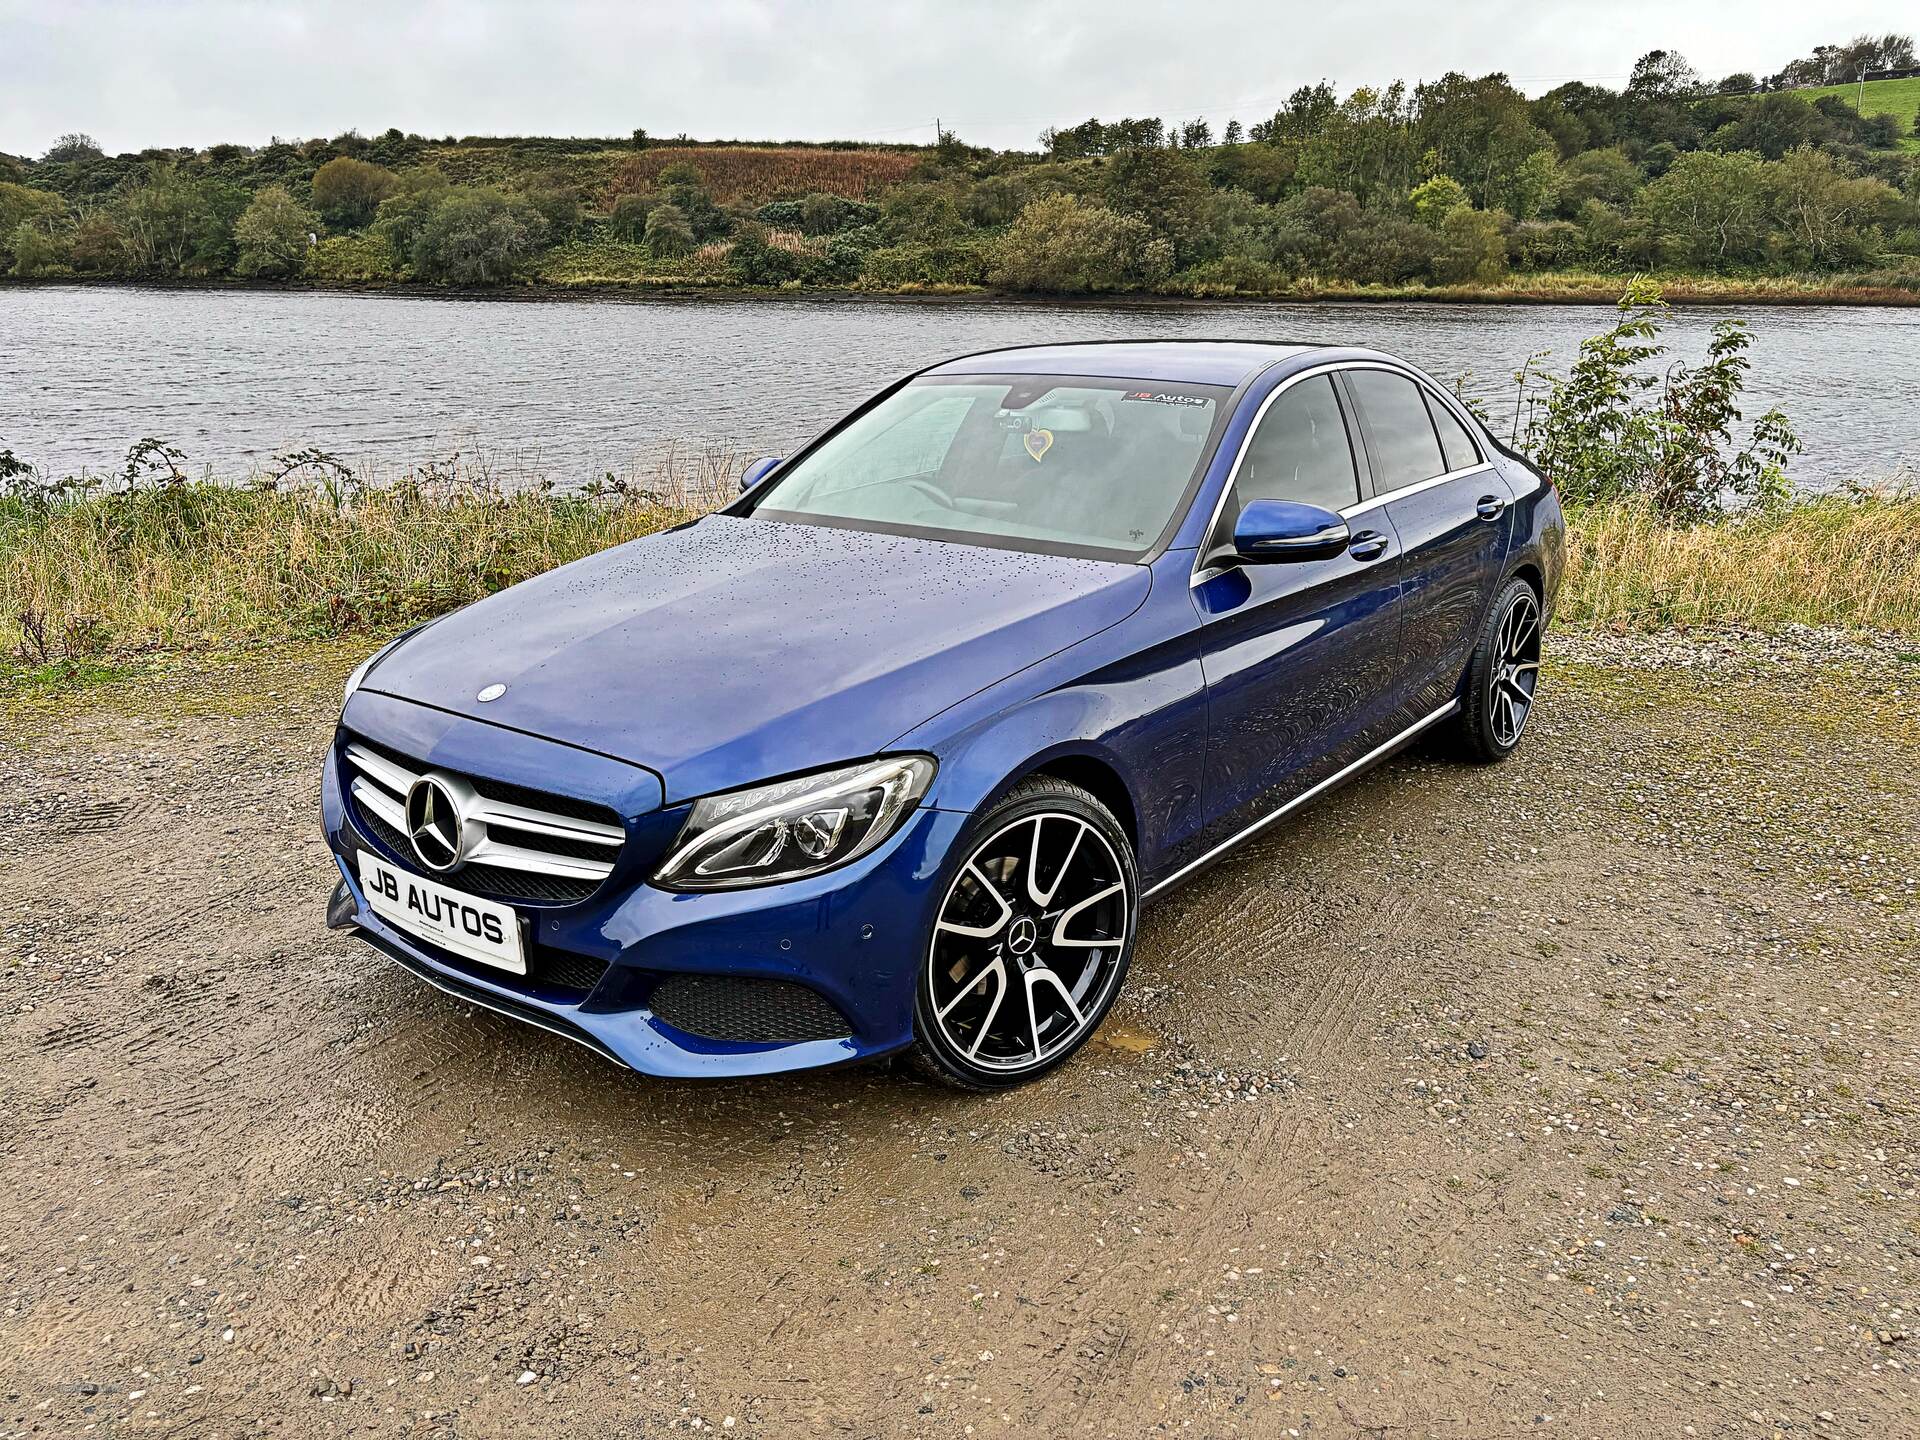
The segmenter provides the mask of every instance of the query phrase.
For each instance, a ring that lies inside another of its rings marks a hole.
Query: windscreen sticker
[[[1053,445],[1054,437],[1051,430],[1040,428],[1028,430],[1024,437],[1024,446],[1027,452],[1036,463],[1042,462],[1044,456]]]
[[[1209,397],[1170,392],[1147,390],[1140,390],[1125,393],[1124,399],[1128,401],[1144,402],[1187,407],[1204,407],[1212,403]]]

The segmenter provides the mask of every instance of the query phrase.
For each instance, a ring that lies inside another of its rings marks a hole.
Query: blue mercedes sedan
[[[1143,905],[1417,737],[1443,732],[1464,758],[1497,762],[1519,746],[1536,697],[1542,638],[1562,573],[1563,515],[1550,483],[1418,368],[1378,351],[1265,343],[1156,341],[1053,345],[966,356],[904,378],[789,458],[750,466],[739,498],[717,513],[560,568],[407,633],[354,673],[322,780],[324,830],[340,871],[327,919],[444,991],[572,1038],[637,1071],[664,1076],[753,1075],[907,1052],[928,1075],[971,1089],[1010,1087],[1059,1066],[1095,1031],[1126,978]]]

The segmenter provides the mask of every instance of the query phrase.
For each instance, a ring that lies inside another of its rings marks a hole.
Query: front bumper
[[[371,912],[361,891],[356,858],[363,849],[418,870],[358,827],[342,794],[338,745],[329,752],[322,788],[323,824],[342,879],[329,906],[329,923],[347,927],[401,967],[464,999],[553,1031],[644,1074],[679,1077],[753,1075],[840,1064],[885,1054],[911,1044],[916,968],[929,929],[943,860],[965,822],[965,815],[922,807],[887,843],[855,864],[806,881],[739,891],[687,894],[658,890],[643,880],[651,855],[635,854],[596,895],[576,905],[518,907],[536,963],[525,977],[491,970],[417,940]],[[689,1032],[655,1012],[655,992],[686,977],[720,977],[774,987],[802,985],[844,1017],[846,1033],[830,1039],[742,1040]],[[632,824],[637,836],[671,835],[678,819],[658,814]],[[497,731],[492,744],[512,749],[548,743]]]

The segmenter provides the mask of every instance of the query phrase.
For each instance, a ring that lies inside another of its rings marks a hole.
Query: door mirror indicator
[[[782,457],[766,456],[753,461],[746,469],[741,477],[740,488],[742,493],[749,491],[782,463]]]
[[[1233,551],[1242,563],[1269,563],[1330,558],[1345,552],[1351,540],[1348,524],[1338,513],[1321,507],[1289,501],[1255,500],[1243,506],[1233,530]]]

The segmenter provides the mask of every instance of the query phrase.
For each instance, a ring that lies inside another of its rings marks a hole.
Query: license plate
[[[518,918],[511,907],[461,892],[394,867],[364,849],[359,854],[359,870],[368,906],[379,916],[412,935],[459,956],[523,976],[527,970]]]

